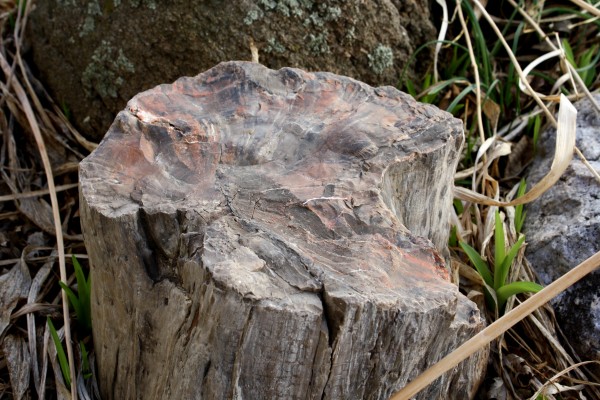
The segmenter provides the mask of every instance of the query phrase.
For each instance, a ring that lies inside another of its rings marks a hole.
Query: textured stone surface
[[[528,244],[526,254],[544,284],[550,283],[595,253],[600,250],[600,185],[581,161],[575,156],[568,169],[555,186],[539,199],[528,206],[525,227]],[[570,342],[584,359],[600,359],[600,271],[595,271],[552,301],[558,319]],[[575,104],[578,110],[577,125],[577,145],[595,169],[600,171],[600,116],[587,99]],[[532,165],[528,181],[532,184],[538,181],[549,170],[555,145],[555,131],[551,130],[544,133],[540,140],[540,155]],[[600,102],[600,95],[596,95],[596,100]]]
[[[477,308],[452,285],[440,253],[447,241],[452,179],[463,139],[461,122],[390,87],[374,89],[357,81],[328,73],[311,74],[295,69],[271,70],[253,63],[224,63],[194,78],[184,78],[137,95],[118,116],[101,145],[80,166],[82,225],[92,267],[94,336],[103,398],[385,399],[424,369],[484,328]],[[443,376],[420,395],[419,399],[471,398],[478,387],[487,361],[486,349]]]
[[[328,71],[353,77],[372,84],[396,84],[408,59],[420,45],[435,38],[435,30],[430,20],[428,0],[395,1],[385,0],[316,1],[310,0],[246,0],[227,2],[216,1],[92,0],[47,0],[37,2],[28,24],[33,59],[46,85],[54,94],[56,99],[70,109],[76,125],[90,138],[101,139],[116,115],[135,94],[161,83],[173,81],[181,76],[193,76],[223,61],[236,60],[250,60],[249,41],[253,40],[259,50],[261,63],[271,68],[298,67],[315,71]],[[422,52],[417,66],[424,70],[429,66],[427,52]]]

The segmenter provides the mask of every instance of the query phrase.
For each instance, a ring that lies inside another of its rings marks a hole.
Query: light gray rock
[[[595,253],[600,250],[600,185],[576,155],[567,170],[554,187],[536,201],[527,206],[527,216],[524,228],[528,243],[526,254],[544,284],[550,283]],[[600,360],[600,271],[595,271],[552,301],[559,322],[569,341],[583,358]],[[600,116],[588,100],[583,100],[574,105],[578,109],[577,124],[577,145],[596,171],[600,171]],[[551,129],[543,133],[540,139],[540,153],[532,165],[529,175],[528,181],[531,186],[540,179],[550,169],[555,143],[555,130]],[[596,100],[600,102],[600,95],[596,95]]]
[[[100,140],[117,114],[134,95],[161,83],[173,81],[181,76],[193,76],[223,61],[250,60],[250,39],[254,42],[259,51],[261,63],[271,68],[298,67],[314,71],[328,71],[345,75],[376,85],[396,85],[409,58],[422,44],[435,39],[435,29],[430,18],[428,0],[395,1],[387,0],[247,0],[233,1],[77,0],[46,0],[37,2],[28,24],[33,58],[46,87],[52,91],[56,99],[70,109],[75,123],[89,137]],[[430,64],[430,52],[422,51],[415,66],[424,72]]]
[[[159,398],[194,399],[385,399],[432,364],[484,328],[478,309],[451,282],[439,250],[447,244],[452,181],[463,141],[462,122],[432,106],[420,104],[392,87],[377,88],[330,73],[311,74],[294,68],[274,71],[255,63],[224,63],[194,78],[184,78],[137,95],[120,114],[97,150],[80,164],[82,226],[91,263],[93,328],[101,389],[105,399]],[[489,349],[484,349],[438,379],[417,397],[421,399],[472,399],[485,371]]]

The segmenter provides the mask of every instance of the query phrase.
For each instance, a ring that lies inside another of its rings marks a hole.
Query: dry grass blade
[[[88,140],[79,133],[71,124],[63,114],[61,110],[53,103],[53,109],[56,114],[56,118],[61,124],[65,126],[68,131],[73,137],[78,144],[88,151],[91,152],[97,148],[98,144]]]
[[[600,267],[600,251],[592,256],[518,306],[507,313],[438,362],[424,372],[390,398],[392,400],[408,400],[440,376],[505,332],[527,316],[559,294],[589,273]]]
[[[463,200],[486,205],[508,207],[528,203],[536,199],[553,186],[567,168],[573,156],[573,149],[575,148],[577,111],[567,98],[562,94],[559,110],[555,152],[550,171],[535,186],[522,196],[508,202],[504,202],[492,199],[482,194],[460,187],[455,187],[454,190],[455,197]]]
[[[495,136],[487,139],[483,142],[476,155],[475,164],[481,167],[472,170],[472,190],[474,191],[482,178],[488,178],[489,176],[487,173],[488,169],[493,161],[503,156],[509,155],[511,152],[511,146],[506,142],[499,141],[497,137]],[[481,171],[481,175],[477,177],[477,172]],[[484,159],[480,165],[479,163],[480,159]],[[491,152],[487,152],[491,149]]]
[[[544,38],[546,44],[554,51],[558,50],[560,48],[552,42],[549,37],[540,27],[538,23],[531,18],[529,14],[524,10],[513,0],[508,0],[509,2],[541,37]],[[596,109],[600,112],[600,106],[582,81],[579,75],[575,69],[566,59],[563,51],[560,56],[564,61],[564,63],[568,68],[571,74],[572,78],[576,80],[580,87],[585,93]],[[551,117],[550,121],[555,125],[557,124]],[[522,75],[520,79],[523,79]]]
[[[542,55],[531,62],[523,69],[523,74],[527,77],[534,69],[536,67],[549,59],[563,55],[563,51],[559,49],[550,52]],[[555,102],[559,100],[559,95],[549,95],[547,96],[540,93],[534,91],[530,92],[528,87],[525,85],[522,79],[519,82],[519,87],[522,92],[531,96],[536,96],[543,100],[555,101]]]
[[[549,121],[551,121],[553,125],[556,125],[556,120],[550,111],[539,97],[535,95],[535,92],[528,81],[510,45],[509,45],[493,19],[486,10],[479,0],[473,0],[473,2],[482,13],[482,14],[496,34],[506,51],[521,81],[522,81],[528,92],[533,94],[532,97],[545,114]]]
[[[38,363],[37,353],[36,332],[36,325],[33,313],[36,300],[42,285],[51,271],[51,263],[46,263],[38,272],[32,281],[27,300],[27,306],[30,306],[31,310],[27,315],[27,324],[29,344],[29,352],[31,356],[34,385],[39,398],[43,397],[43,392],[46,390],[42,384],[42,378],[40,375],[40,369]]]
[[[598,4],[594,5],[592,5],[583,0],[569,0],[580,8],[585,10],[590,13],[596,16],[596,17],[600,17],[600,10],[596,7],[598,7]]]
[[[251,37],[249,40],[249,46],[251,53],[251,61],[255,63],[259,63],[259,54],[258,49],[255,44],[253,39]]]
[[[28,272],[19,260],[8,273],[0,276],[0,337],[3,336],[10,322],[10,318],[12,311],[17,305],[19,299],[26,297],[30,282],[30,278]]]
[[[560,372],[556,374],[552,377],[533,394],[530,398],[530,400],[534,400],[538,398],[538,396],[542,394],[546,395],[555,394],[550,392],[546,390],[549,386],[556,385],[554,382],[560,377],[566,374],[572,370],[580,367],[586,365],[595,363],[600,365],[600,361],[586,361],[574,364]],[[600,387],[600,383],[588,382],[583,383],[587,385],[598,386]]]
[[[441,49],[443,41],[445,40],[448,27],[449,23],[448,14],[448,9],[447,4],[445,0],[436,0],[438,4],[442,7],[442,20],[434,53],[434,63],[433,67],[434,71],[434,82],[436,83],[439,81],[438,64],[439,53]]]
[[[546,43],[553,49],[553,53],[557,52],[567,67],[571,78],[577,82],[579,86],[585,93],[587,97],[599,113],[600,111],[600,106],[596,100],[582,80],[575,68],[571,63],[567,61],[563,50],[558,48],[533,19],[513,0],[509,0],[509,2],[524,18],[536,31],[540,36],[544,38]],[[575,147],[575,152],[595,178],[600,183],[600,173],[593,168],[585,157],[577,147]],[[537,102],[539,98],[524,78],[524,74],[520,74],[520,80],[519,85],[523,84],[528,92],[532,94],[534,98]],[[550,114],[546,107],[542,107],[543,110],[549,118],[550,121],[556,128],[557,122]],[[580,0],[576,1],[587,5],[586,7],[590,5]],[[598,9],[594,8],[599,13]]]
[[[26,115],[28,122],[36,140],[41,157],[49,189],[53,214],[59,259],[59,265],[61,280],[67,282],[67,277],[64,253],[64,244],[57,196],[54,183],[54,179],[48,155],[45,148],[45,144],[38,124],[28,99],[23,89],[12,73],[11,69],[4,56],[0,54],[0,66],[6,76],[11,78],[11,85],[14,89]],[[71,372],[71,376],[75,376],[74,361],[73,352],[71,344],[71,337],[68,300],[65,292],[61,290],[62,296],[65,330],[65,339]],[[74,400],[78,399],[77,398],[76,384],[74,379],[71,385],[71,395]]]
[[[40,196],[44,195],[48,195],[51,191],[48,189],[39,190],[27,192],[15,193],[11,195],[0,196],[0,202],[18,200],[16,199],[21,199]],[[63,191],[78,187],[78,182],[73,184],[61,185],[55,187],[55,190],[57,193]]]
[[[23,338],[17,335],[8,334],[4,339],[2,343],[2,349],[6,357],[10,374],[10,378],[12,390],[13,399],[18,400],[25,398],[25,394],[29,386],[29,378],[31,358],[27,348],[27,344]]]
[[[477,113],[477,123],[481,141],[484,142],[485,140],[485,132],[483,127],[482,110],[481,90],[481,86],[479,74],[479,69],[478,64],[476,60],[468,29],[463,15],[461,2],[457,2],[457,9],[462,28],[465,33],[464,37],[469,51],[469,55],[473,69],[474,76],[475,78],[475,82],[477,105],[476,109]]]

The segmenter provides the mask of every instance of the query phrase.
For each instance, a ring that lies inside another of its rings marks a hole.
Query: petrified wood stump
[[[391,87],[374,89],[360,82],[327,73],[308,73],[294,69],[270,70],[257,64],[234,62],[220,65],[194,78],[184,78],[137,95],[117,117],[100,147],[81,164],[82,223],[92,267],[92,307],[95,343],[102,394],[105,399],[384,399],[483,327],[476,307],[451,284],[441,254],[447,241],[452,179],[463,137],[461,122],[431,106],[422,105]],[[470,398],[481,379],[488,354],[480,352],[434,383],[418,398]]]

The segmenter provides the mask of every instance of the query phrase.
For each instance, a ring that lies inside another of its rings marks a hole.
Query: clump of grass
[[[522,251],[526,239],[522,233],[526,217],[525,204],[541,194],[553,182],[549,178],[542,187],[534,186],[529,192],[523,176],[507,176],[510,148],[521,139],[536,151],[543,126],[558,124],[554,116],[558,108],[560,94],[573,101],[600,87],[597,37],[600,33],[600,12],[592,7],[578,9],[577,1],[555,8],[544,2],[525,3],[512,0],[482,6],[479,0],[455,2],[455,9],[444,13],[453,17],[443,21],[439,39],[416,50],[416,54],[428,46],[436,46],[435,60],[439,62],[417,81],[401,76],[400,86],[420,101],[434,104],[464,121],[466,142],[455,181],[454,223],[451,229],[449,245],[454,251],[453,260],[460,275],[461,289],[477,299],[477,292],[486,300],[488,322],[492,323],[502,314],[510,314],[514,306],[541,289]],[[518,328],[509,330],[493,345],[493,365],[510,396],[521,399],[527,393],[533,394],[539,390],[532,381],[517,388],[515,371],[506,370],[503,358],[508,354],[517,354],[534,374],[537,381],[542,382],[553,377],[556,371],[567,371],[561,377],[566,386],[570,379],[588,381],[585,369],[577,363],[577,355],[563,348],[555,337],[548,333],[556,330],[553,314],[547,305],[520,322]],[[569,143],[562,146],[566,151],[557,163],[562,165],[553,172],[560,176],[560,168],[566,167],[571,157]],[[600,392],[592,385],[583,385],[576,390],[592,398],[600,398]],[[503,222],[496,209],[500,206],[506,207],[506,217]],[[476,275],[466,269],[468,261],[475,267]],[[531,61],[530,69],[520,64]],[[446,1],[438,1],[446,8]],[[600,180],[597,172],[590,170]]]
[[[459,243],[473,264],[485,283],[485,287],[486,299],[489,307],[495,310],[497,314],[502,315],[508,298],[514,295],[525,293],[535,293],[542,289],[542,286],[534,282],[526,281],[519,281],[507,283],[509,272],[514,260],[525,241],[525,236],[521,235],[519,239],[506,252],[505,242],[504,238],[505,234],[502,221],[501,221],[498,210],[495,211],[495,247],[493,268],[492,269],[476,250],[465,242]]]
[[[2,37],[0,56],[0,73],[3,84],[3,94],[0,103],[0,130],[4,139],[0,145],[1,159],[0,178],[3,189],[3,229],[10,241],[9,246],[0,248],[0,257],[6,267],[12,263],[28,270],[31,280],[26,304],[12,312],[8,333],[26,345],[23,362],[30,366],[30,374],[19,374],[17,387],[11,387],[15,375],[6,362],[7,358],[21,355],[2,352],[0,356],[0,393],[11,393],[20,398],[22,394],[14,392],[17,388],[27,390],[29,397],[96,398],[95,393],[87,394],[95,377],[89,375],[93,353],[89,354],[82,343],[91,343],[89,311],[89,278],[83,282],[84,272],[80,265],[76,265],[77,290],[68,286],[62,291],[57,281],[70,282],[65,257],[66,253],[78,253],[83,258],[84,247],[78,217],[77,169],[75,161],[82,159],[96,145],[87,141],[71,126],[67,117],[68,108],[61,109],[43,90],[22,57],[24,33],[28,14],[32,8],[32,1],[9,1],[0,3],[0,30]],[[79,332],[72,332],[69,308],[70,301],[80,327]],[[38,351],[47,348],[46,334],[52,337],[56,353],[50,351],[43,356]],[[55,378],[52,385],[47,384],[53,371]],[[56,166],[62,169],[57,174]]]
[[[77,294],[64,282],[60,281],[59,284],[63,290],[67,293],[70,303],[75,312],[79,326],[86,334],[91,334],[92,325],[91,314],[91,303],[90,299],[91,287],[91,275],[86,279],[84,272],[76,257],[73,254],[72,258],[77,284]]]

